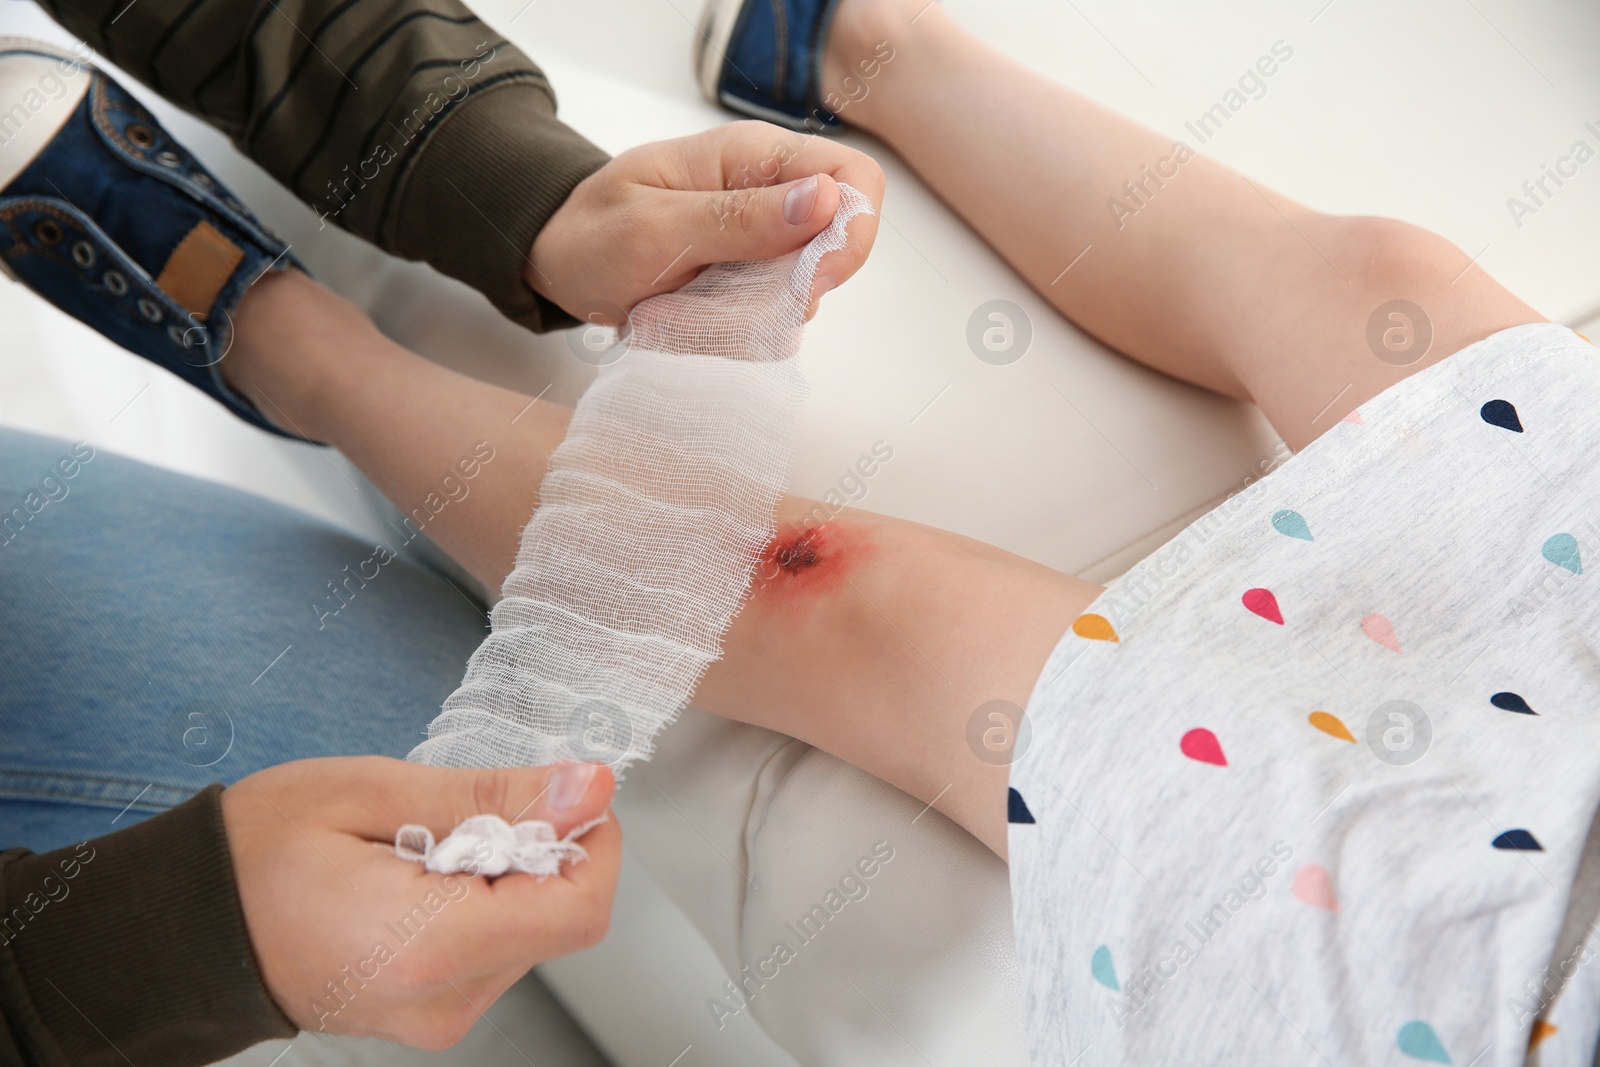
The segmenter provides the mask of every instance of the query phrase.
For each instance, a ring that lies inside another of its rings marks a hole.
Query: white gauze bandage
[[[399,858],[422,863],[428,871],[447,874],[465,873],[493,878],[514,870],[544,878],[558,873],[562,865],[587,859],[587,853],[577,839],[606,820],[605,815],[573,828],[565,838],[557,838],[553,825],[540,819],[509,824],[497,815],[481,814],[465,818],[447,837],[437,842],[426,826],[407,824],[398,829],[393,849]]]
[[[642,301],[630,315],[628,349],[584,393],[541,486],[540,505],[522,534],[516,563],[491,614],[492,632],[469,660],[464,678],[409,758],[428,764],[459,767],[541,765],[563,760],[598,761],[622,768],[653,751],[653,737],[682,709],[707,666],[720,656],[720,639],[749,590],[756,564],[775,533],[774,508],[790,474],[794,419],[806,385],[797,357],[813,277],[823,255],[845,247],[848,220],[873,210],[863,193],[841,184],[841,204],[830,226],[798,252],[776,260],[714,265],[680,290]]]

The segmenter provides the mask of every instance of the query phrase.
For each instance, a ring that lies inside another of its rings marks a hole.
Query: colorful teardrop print
[[[1582,568],[1578,543],[1575,537],[1568,533],[1558,533],[1547,539],[1542,546],[1541,553],[1544,559],[1577,575],[1582,574]]]
[[[1098,983],[1114,992],[1120,992],[1120,983],[1115,971],[1111,952],[1108,946],[1100,945],[1093,952],[1090,963],[1091,974]]]
[[[1180,741],[1180,748],[1184,755],[1194,760],[1220,766],[1227,766],[1227,761],[1219,741],[1213,732],[1204,728],[1194,728],[1185,733]]]
[[[1119,638],[1109,620],[1099,614],[1086,613],[1077,617],[1072,624],[1072,631],[1077,635],[1087,639],[1114,642],[1118,642]]]
[[[1341,720],[1328,712],[1319,710],[1309,714],[1308,720],[1313,727],[1331,736],[1344,741],[1354,743],[1356,739]]]
[[[1339,912],[1339,907],[1330,872],[1323,866],[1315,863],[1307,863],[1296,872],[1292,886],[1293,895],[1304,904],[1332,912]]]
[[[1265,588],[1253,588],[1246,591],[1241,598],[1243,605],[1253,613],[1276,624],[1283,625],[1284,620],[1277,601],[1273,593]]]
[[[1527,829],[1516,828],[1505,831],[1494,838],[1492,845],[1495,849],[1518,851],[1543,851],[1543,847]]]
[[[1314,540],[1306,520],[1301,514],[1293,510],[1286,509],[1275,512],[1271,518],[1272,525],[1278,532],[1287,536],[1307,541]]]
[[[1013,787],[1008,790],[1008,823],[1032,825],[1037,822],[1017,789]]]
[[[1401,653],[1401,647],[1393,624],[1386,616],[1376,613],[1369,613],[1362,618],[1361,627],[1363,634],[1371,640],[1397,653]]]
[[[1341,420],[1342,423],[1347,423],[1359,425],[1365,423],[1359,409],[1354,409]]]
[[[1508,401],[1501,399],[1495,399],[1484,404],[1480,411],[1481,418],[1487,423],[1517,433],[1522,433],[1524,430],[1515,407]]]
[[[1432,1027],[1424,1020],[1412,1020],[1401,1026],[1397,1034],[1396,1043],[1401,1052],[1414,1059],[1443,1064],[1453,1064],[1452,1060]]]
[[[1528,1047],[1530,1051],[1534,1049],[1546,1039],[1556,1033],[1561,1028],[1542,1019],[1535,1019],[1530,1034]]]
[[[1490,699],[1490,703],[1495,707],[1506,711],[1529,715],[1537,715],[1537,712],[1528,705],[1525,699],[1518,694],[1508,691],[1495,693]]]

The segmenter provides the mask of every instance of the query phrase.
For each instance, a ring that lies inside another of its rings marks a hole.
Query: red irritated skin
[[[761,605],[800,604],[841,588],[873,548],[863,528],[847,523],[831,522],[781,530],[763,551],[757,563],[751,598]]]

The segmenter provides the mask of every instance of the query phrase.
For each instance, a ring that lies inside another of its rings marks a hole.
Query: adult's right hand
[[[488,878],[429,873],[419,863],[398,859],[388,847],[403,823],[425,824],[440,840],[468,815],[491,813],[513,822],[534,818],[553,823],[559,836],[606,811],[615,786],[610,770],[585,763],[526,769],[462,770],[427,767],[379,757],[308,759],[276,766],[244,778],[222,793],[222,807],[244,915],[266,987],[282,1010],[300,1028],[353,1036],[375,1036],[429,1049],[445,1048],[461,1038],[487,1007],[535,964],[594,945],[605,935],[619,871],[621,834],[613,817],[581,838],[590,857],[543,881],[521,873]]]
[[[523,272],[529,286],[580,319],[616,325],[610,307],[625,313],[644,298],[679,289],[711,263],[777,257],[802,247],[831,223],[840,201],[839,182],[851,184],[880,209],[884,190],[884,172],[870,156],[823,136],[801,134],[764,122],[749,120],[725,124],[688,136],[640,145],[617,156],[578,185],[537,235]],[[847,280],[865,261],[878,231],[878,214],[852,221],[846,248],[825,255],[817,268],[809,313],[823,294]]]

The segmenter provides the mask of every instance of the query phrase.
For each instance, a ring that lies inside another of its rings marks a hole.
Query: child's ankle
[[[234,314],[234,340],[218,367],[228,386],[256,405],[264,417],[279,427],[312,440],[327,440],[321,431],[317,400],[340,345],[337,337],[348,334],[353,324],[371,324],[358,309],[297,269],[273,272],[255,282],[242,298]]]
[[[929,10],[937,5],[935,0],[843,0],[830,23],[823,55],[820,91],[823,105],[848,124],[876,133],[873,122],[883,91],[897,75],[895,64],[914,43],[912,39],[924,17],[943,14]]]

